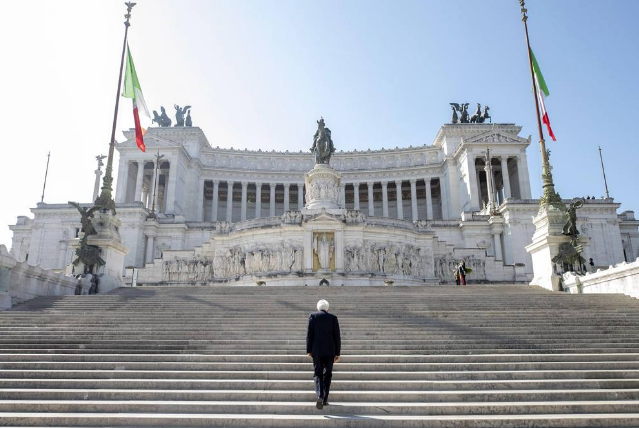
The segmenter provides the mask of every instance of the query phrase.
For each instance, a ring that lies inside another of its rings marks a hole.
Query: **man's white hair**
[[[329,307],[329,303],[327,300],[323,299],[317,302],[317,310],[320,311],[328,311]]]

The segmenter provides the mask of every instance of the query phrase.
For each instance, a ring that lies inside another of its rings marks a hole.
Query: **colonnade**
[[[160,161],[160,167],[156,169],[154,160],[140,160],[138,161],[130,161],[120,167],[126,167],[126,170],[119,174],[120,178],[125,177],[124,183],[118,185],[118,190],[116,193],[116,201],[120,203],[131,203],[140,202],[150,210],[153,206],[156,212],[164,212],[166,208],[170,183],[175,177],[171,173],[169,161]],[[130,167],[135,166],[135,171]],[[155,202],[153,199],[155,195]]]
[[[443,218],[443,203],[439,177],[427,177],[423,179],[369,181],[363,182],[343,183],[340,189],[341,201],[343,206],[357,210],[361,210],[369,216],[376,216],[389,217],[414,221],[439,219]],[[433,189],[435,189],[437,197],[433,198]]]
[[[279,215],[291,210],[301,210],[304,206],[304,183],[279,183],[271,182],[267,183],[243,181],[239,182],[219,180],[200,180],[196,211],[198,221],[224,221],[233,222]],[[296,197],[291,197],[292,192]]]
[[[268,183],[241,181],[201,179],[199,182],[195,221],[221,221],[234,222],[279,215],[289,211],[301,210],[304,206],[304,183]],[[359,210],[370,216],[383,216],[415,221],[443,218],[442,194],[438,177],[429,177],[422,179],[397,180],[391,181],[344,182],[340,185],[340,206],[350,209]],[[433,189],[437,194],[433,198]]]
[[[493,190],[496,202],[501,203],[507,198],[524,199],[531,199],[530,186],[528,179],[527,162],[523,154],[520,156],[491,156],[492,172],[492,186],[490,186]],[[488,202],[488,179],[484,170],[486,160],[484,156],[474,156],[469,158],[469,175],[471,182],[471,189],[475,189],[471,193],[471,204],[475,207],[480,207]]]

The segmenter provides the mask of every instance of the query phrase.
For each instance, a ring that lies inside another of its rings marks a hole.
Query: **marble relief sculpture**
[[[286,241],[268,246],[264,245],[257,245],[249,247],[239,246],[216,251],[214,257],[197,257],[190,259],[178,259],[163,261],[163,281],[168,282],[174,281],[179,282],[195,281],[199,282],[217,280],[232,279],[247,275],[259,275],[277,273],[297,273],[302,272],[303,248]]]
[[[395,275],[402,275],[422,278],[431,276],[432,266],[429,262],[423,250],[415,246],[409,244],[373,243],[366,243],[363,245],[345,247],[345,268],[346,272],[372,272],[380,274]]]
[[[434,262],[435,264],[435,276],[442,281],[451,281],[453,277],[452,272],[457,268],[460,263],[460,258],[456,258],[452,255],[443,255],[445,256],[436,257]],[[485,260],[476,258],[471,256],[466,256],[461,259],[464,261],[466,266],[472,269],[473,279],[480,280],[486,279]]]

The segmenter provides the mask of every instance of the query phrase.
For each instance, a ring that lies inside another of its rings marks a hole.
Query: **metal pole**
[[[605,169],[602,156],[602,150],[600,146],[599,146],[598,150],[599,150],[600,159],[602,170],[605,187],[606,199],[610,198],[608,189],[606,176],[605,171]]]
[[[101,193],[95,202],[95,206],[99,206],[103,210],[110,210],[115,216],[115,203],[112,196],[112,187],[113,179],[112,174],[115,143],[115,136],[120,95],[124,61],[126,49],[128,30],[130,26],[131,10],[137,4],[132,2],[126,2],[127,9],[127,13],[124,15],[126,19],[124,23],[125,27],[125,31],[121,59],[114,112],[111,138],[109,146],[107,165],[105,171],[105,176],[103,180],[103,185]]]
[[[539,107],[537,86],[534,72],[527,25],[527,11],[524,0],[519,0],[522,16],[522,20],[524,24],[530,71],[532,83],[539,137],[540,148],[542,159],[542,181],[543,193],[540,199],[540,206],[544,207],[549,205],[553,205],[559,208],[565,209],[560,196],[556,193],[552,177],[552,167],[549,161],[549,151],[546,150]]]
[[[47,163],[44,180],[43,189],[41,199],[41,203],[43,203],[46,185],[47,180],[48,172],[50,157],[50,151],[47,156]]]

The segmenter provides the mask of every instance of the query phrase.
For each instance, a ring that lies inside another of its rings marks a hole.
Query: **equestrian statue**
[[[328,165],[330,160],[331,155],[335,152],[335,150],[331,136],[331,132],[329,128],[325,127],[325,123],[323,117],[317,122],[318,128],[314,136],[313,144],[310,151],[315,154],[316,164],[324,164]]]

